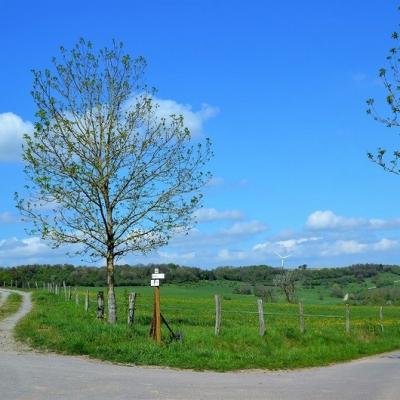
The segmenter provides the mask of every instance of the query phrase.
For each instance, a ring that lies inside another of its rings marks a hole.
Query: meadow
[[[17,326],[16,334],[18,339],[29,342],[33,347],[68,354],[86,355],[104,360],[139,365],[154,365],[204,370],[208,369],[221,371],[256,368],[283,369],[324,365],[400,348],[400,306],[385,306],[383,331],[380,323],[378,306],[351,306],[350,334],[345,333],[345,308],[342,301],[333,298],[330,305],[325,299],[319,304],[314,304],[314,295],[306,290],[300,291],[299,296],[304,299],[305,331],[302,335],[299,328],[298,305],[280,302],[264,304],[266,332],[262,338],[259,334],[256,296],[235,294],[232,289],[236,286],[231,282],[201,282],[186,285],[168,284],[161,287],[161,311],[173,330],[183,335],[183,342],[171,340],[167,328],[163,326],[163,345],[157,345],[149,337],[153,303],[153,290],[149,287],[126,287],[117,289],[117,298],[119,319],[117,324],[113,326],[96,318],[96,294],[99,288],[89,288],[91,300],[89,312],[84,312],[83,295],[87,288],[78,288],[80,304],[76,305],[74,295],[71,301],[65,301],[63,291],[58,296],[43,290],[33,291],[34,310]],[[214,336],[215,311],[214,294],[220,294],[222,302],[222,323],[220,336]],[[134,326],[126,325],[128,292],[137,292]]]

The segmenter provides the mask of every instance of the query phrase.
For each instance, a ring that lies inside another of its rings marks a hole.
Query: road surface
[[[266,372],[260,371],[223,373],[184,371],[171,369],[121,366],[84,358],[29,352],[15,344],[12,339],[11,330],[17,319],[22,317],[31,307],[29,294],[25,293],[23,306],[17,315],[0,323],[0,337],[8,337],[6,341],[0,343],[0,400],[55,400],[59,399],[90,400],[120,400],[124,399],[147,400],[187,400],[192,399],[217,400],[221,399],[234,400],[316,400],[400,400],[400,351],[327,367],[297,370],[288,372]]]

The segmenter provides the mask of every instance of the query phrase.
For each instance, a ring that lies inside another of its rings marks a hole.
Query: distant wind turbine
[[[284,263],[285,259],[291,256],[292,255],[289,255],[283,256],[278,253],[274,251],[274,252],[281,260],[281,266],[283,270],[284,266]]]

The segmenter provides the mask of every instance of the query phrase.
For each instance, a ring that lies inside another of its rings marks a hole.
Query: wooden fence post
[[[381,331],[384,332],[384,327],[383,322],[384,318],[383,311],[383,306],[380,306],[379,312],[379,316],[380,320]]]
[[[71,301],[72,297],[71,286],[68,286],[68,301]]]
[[[305,331],[304,313],[304,309],[303,304],[302,302],[299,302],[299,313],[300,327],[300,331],[302,335]]]
[[[103,291],[99,291],[97,295],[97,318],[99,319],[103,319],[104,317],[104,295]]]
[[[346,304],[345,315],[346,319],[345,328],[346,334],[349,334],[350,332],[350,311],[349,304]]]
[[[63,283],[64,295],[64,299],[67,300],[67,288],[64,280]]]
[[[264,313],[263,301],[262,299],[258,299],[257,302],[258,307],[259,323],[259,332],[260,336],[264,336],[265,332],[265,328]]]
[[[87,311],[88,313],[89,305],[89,290],[86,290],[85,299],[84,308],[86,313]]]
[[[215,334],[217,337],[220,333],[221,323],[221,299],[219,295],[215,295],[215,313],[216,311],[215,320]]]
[[[75,301],[76,305],[79,305],[79,295],[78,291],[76,291],[75,296]]]
[[[134,316],[135,304],[136,294],[137,293],[133,292],[129,294],[128,299],[128,317],[127,321],[128,325],[132,325],[134,322]]]

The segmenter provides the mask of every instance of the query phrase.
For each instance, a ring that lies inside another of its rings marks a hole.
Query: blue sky
[[[218,265],[279,264],[274,251],[290,255],[287,265],[338,266],[358,262],[398,263],[400,247],[400,177],[386,173],[367,160],[366,153],[380,146],[396,146],[397,133],[379,125],[365,114],[365,100],[371,96],[383,101],[385,93],[376,75],[392,45],[390,35],[400,20],[396,2],[372,0],[281,2],[251,1],[148,1],[89,2],[2,2],[2,23],[0,27],[1,70],[0,79],[0,266],[34,262],[81,262],[65,257],[64,249],[52,250],[37,237],[28,237],[14,207],[13,194],[24,184],[19,151],[21,133],[31,130],[35,109],[29,94],[32,82],[31,69],[46,68],[61,44],[69,48],[82,36],[101,46],[108,45],[113,37],[122,40],[131,55],[142,55],[148,60],[147,81],[159,89],[158,98],[166,109],[181,112],[196,135],[208,136],[213,140],[215,157],[210,166],[215,178],[205,190],[204,209],[198,213],[199,224],[187,238],[177,237],[166,247],[146,256],[127,255],[122,262],[173,262],[210,268]]]

